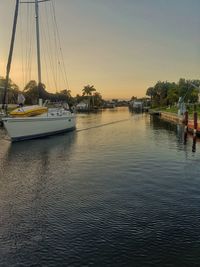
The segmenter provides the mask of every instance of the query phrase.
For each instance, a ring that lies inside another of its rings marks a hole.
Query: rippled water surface
[[[184,140],[182,128],[143,114],[130,114],[126,108],[121,108],[88,115],[78,115],[77,124],[77,131],[57,136],[42,139],[10,144],[4,132],[0,131],[0,266],[180,266],[200,266],[200,150],[199,139],[195,144],[191,136]]]

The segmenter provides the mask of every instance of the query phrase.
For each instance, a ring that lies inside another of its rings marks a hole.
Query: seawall
[[[183,119],[182,115],[180,118],[177,114],[173,113],[165,112],[160,112],[160,116],[162,119],[176,123],[181,124],[183,123]]]
[[[184,117],[182,116],[178,116],[178,115],[174,113],[164,112],[160,112],[160,118],[164,120],[172,122],[178,124],[183,124],[184,122]],[[200,136],[200,121],[197,121],[197,128],[195,132],[194,129],[194,120],[190,117],[188,121],[187,128],[188,132],[198,134],[196,135]]]

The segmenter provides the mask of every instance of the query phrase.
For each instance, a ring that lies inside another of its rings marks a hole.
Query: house
[[[143,101],[138,100],[134,100],[130,102],[129,106],[131,110],[138,112],[142,112],[143,110],[144,105]]]
[[[89,104],[88,100],[84,100],[82,101],[76,105],[76,110],[79,111],[89,111]]]

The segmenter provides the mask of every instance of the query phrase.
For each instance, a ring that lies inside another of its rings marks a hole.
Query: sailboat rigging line
[[[22,25],[20,25],[21,37],[21,48],[23,71],[23,83],[24,87],[31,78],[32,57],[33,38],[35,36],[32,34],[33,30],[33,19],[32,21],[33,13],[33,9],[30,8],[30,4],[26,6],[26,10],[25,14],[23,14],[22,13],[22,7],[20,10],[20,15],[21,13],[20,19],[20,23],[22,23],[21,21],[21,17],[25,17],[25,15],[26,13],[26,23],[25,23]],[[22,32],[25,31],[25,35],[22,35]],[[25,62],[24,59],[24,53],[25,55]]]
[[[25,85],[25,78],[24,63],[24,51],[23,46],[24,40],[23,42],[22,27],[22,18],[21,20],[22,16],[22,9],[20,5],[20,12],[21,16],[19,16],[20,20],[19,18],[20,30],[20,38],[21,46],[21,50],[22,64],[21,63],[22,67],[21,65],[22,71],[22,77],[23,81],[22,84],[24,89]]]
[[[6,74],[5,86],[4,91],[3,100],[2,109],[6,111],[7,114],[7,104],[6,102],[7,98],[7,94],[9,79],[10,70],[11,66],[12,58],[13,53],[14,43],[16,31],[17,20],[18,16],[19,6],[19,0],[16,0],[15,10],[13,26],[12,33],[10,48],[9,53],[7,65]]]
[[[65,81],[68,88],[69,90],[69,83],[67,77],[66,68],[64,58],[62,49],[61,45],[61,41],[59,31],[57,22],[56,17],[55,4],[53,0],[52,2],[53,12],[53,16],[55,25],[58,38],[59,45],[59,49],[61,54],[61,57],[63,66],[62,70],[63,69]]]
[[[25,56],[26,60],[26,64],[25,67],[26,71],[25,82],[27,82],[29,77],[27,76],[29,76],[28,73],[29,62],[28,51],[28,44],[30,44],[30,25],[29,27],[30,23],[30,7],[28,4],[26,7],[27,10],[26,15],[26,37],[25,41],[27,45],[26,46],[26,51],[25,49],[26,53]]]
[[[53,27],[53,34],[54,38],[55,52],[56,50],[55,55],[55,65],[56,73],[55,71],[56,77],[56,82],[58,79],[58,67],[57,62],[58,54],[58,50],[57,37],[57,33],[55,27]],[[51,10],[52,14],[52,19],[54,15],[53,12],[53,7],[51,4],[52,8]]]
[[[39,86],[42,82],[41,69],[40,50],[40,37],[39,20],[39,3],[44,2],[51,1],[49,0],[37,0],[33,1],[22,1],[19,3],[28,3],[26,4],[34,3],[35,5],[35,10],[36,26],[36,36],[37,36],[36,40],[37,46],[37,57],[38,73],[38,84]]]
[[[44,66],[45,64],[46,72],[46,76],[47,82],[46,87],[49,88],[50,86],[49,71],[48,65],[47,62],[47,53],[45,52],[48,52],[48,47],[46,47],[46,48],[42,54],[43,54]],[[44,43],[48,43],[47,40],[46,36],[46,32],[43,21],[41,21],[41,29],[43,34],[41,35],[42,39],[43,42],[44,40]],[[50,56],[49,54],[48,56]]]
[[[24,51],[25,49],[25,60],[26,58],[25,65],[25,69],[27,70],[27,59],[28,61],[27,56],[27,49],[28,37],[27,39],[28,35],[28,23],[27,23],[29,15],[29,5],[26,5],[26,15],[25,19],[26,19],[25,27],[26,25],[25,30],[25,39],[26,45]],[[25,81],[27,81],[27,71],[25,73]]]
[[[81,129],[77,129],[77,132],[85,131],[88,130],[102,127],[114,124],[123,122],[131,120],[129,119],[124,119],[122,120],[114,121],[107,123],[97,125],[86,128]]]
[[[31,4],[29,3],[35,4],[35,1],[20,1],[20,3],[26,3]],[[38,3],[50,1],[52,0],[39,0]]]
[[[31,72],[32,68],[31,70],[32,64],[32,52],[33,48],[32,50],[33,44],[33,37],[34,35],[32,34],[33,30],[33,20],[31,19],[33,14],[33,9],[30,9],[30,16],[29,20],[27,24],[29,24],[29,44],[27,57],[28,61],[27,70],[29,77],[28,75],[28,79],[27,82],[31,80]]]
[[[33,43],[35,43],[34,40],[35,35],[33,34],[30,35],[30,50],[29,57],[30,55],[29,60],[30,58],[29,63],[29,80],[31,80],[32,74],[32,68],[33,52],[34,49],[33,48]],[[34,22],[32,19],[32,24],[30,26],[30,33],[31,33],[33,28],[34,28]],[[32,12],[33,14],[33,9]]]
[[[46,47],[45,51],[48,55],[50,66],[51,71],[52,69],[52,81],[54,84],[55,88],[57,88],[57,86],[55,74],[54,68],[53,55],[54,54],[52,50],[52,44],[50,36],[50,28],[51,28],[49,24],[49,18],[47,8],[47,7],[45,4],[46,26],[47,30],[45,31],[44,32],[45,37],[48,38],[48,40],[46,40]],[[46,36],[47,33],[47,37]]]
[[[39,4],[38,0],[35,0],[35,10],[36,26],[36,33],[37,39],[36,37],[37,51],[37,57],[38,73],[38,85],[41,85],[42,81],[41,70],[41,65],[40,48],[40,36],[39,19],[40,19],[39,16],[39,7],[38,3]],[[40,89],[39,91],[39,99],[40,97]]]
[[[42,78],[41,77],[41,73],[40,50],[39,44],[40,34],[39,23],[38,4],[42,2],[46,2],[50,1],[51,3],[50,7],[50,11],[52,19],[53,32],[54,44],[54,49],[55,53],[52,53],[52,47],[50,38],[50,34],[49,26],[50,28],[48,17],[49,17],[47,14],[46,19],[47,33],[49,41],[45,44],[49,46],[49,58],[50,64],[52,71],[52,76],[57,92],[58,88],[58,82],[60,83],[61,75],[66,87],[69,91],[69,84],[66,72],[66,68],[64,60],[63,52],[61,46],[61,41],[57,23],[56,18],[55,4],[53,0],[36,0],[34,1],[20,1],[21,4],[31,4],[35,4],[36,25],[37,39],[37,49],[38,71],[38,83],[41,83]],[[26,45],[26,62],[25,64],[26,74],[25,81],[28,81],[27,76],[31,77],[31,67],[32,41],[30,40],[33,35],[31,35],[31,30],[30,31],[30,37],[27,30],[32,28],[31,27],[28,17],[30,18],[30,11],[27,5],[27,12],[26,37],[26,41],[29,45],[28,49]],[[45,30],[40,38],[44,38]],[[46,14],[47,12],[47,6],[45,5]],[[45,53],[48,53],[47,49],[45,49]],[[39,19],[42,20],[42,15]],[[46,67],[48,65],[45,63]],[[29,71],[29,76],[27,73]],[[54,59],[53,57],[54,54]]]

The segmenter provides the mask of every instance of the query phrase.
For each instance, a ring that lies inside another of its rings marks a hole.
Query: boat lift
[[[180,97],[179,96],[178,105],[179,109],[178,110],[178,116],[180,116],[184,115],[184,114],[186,111],[186,106],[184,100],[187,95],[189,91],[189,86],[188,88],[185,95]],[[199,90],[199,91],[198,98],[199,96],[198,102],[200,99],[200,87],[199,87],[192,83],[187,84],[190,85],[194,87],[194,88]]]

